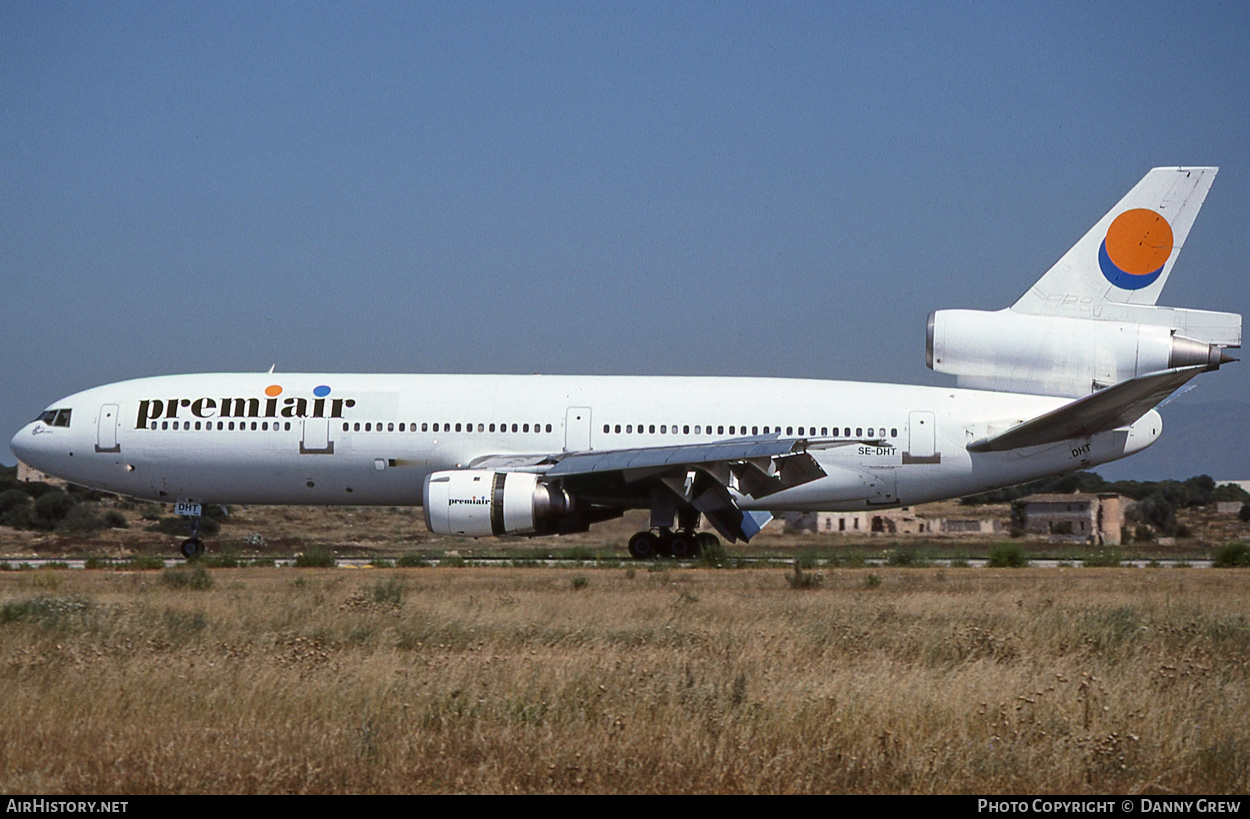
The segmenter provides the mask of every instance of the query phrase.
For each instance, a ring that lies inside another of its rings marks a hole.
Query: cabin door
[[[591,449],[591,407],[569,407],[566,413],[564,450],[567,452],[586,451]]]
[[[98,423],[96,452],[121,452],[117,440],[118,412],[118,405],[111,404],[102,406],[99,417]]]
[[[334,454],[334,444],[330,439],[329,422],[330,418],[308,417],[303,419],[303,432],[300,444],[300,454],[304,455],[321,454]]]

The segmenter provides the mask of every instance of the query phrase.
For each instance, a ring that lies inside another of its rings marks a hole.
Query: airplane
[[[633,558],[690,557],[721,542],[749,541],[776,514],[791,511],[845,511],[902,506],[976,493],[1116,461],[1150,446],[1163,430],[1157,405],[1199,374],[1234,360],[1226,350],[1241,346],[1241,315],[1155,305],[1218,169],[1211,167],[1153,168],[1011,307],[996,311],[939,310],[928,316],[926,355],[930,369],[955,376],[956,387],[748,377],[222,373],[146,377],[88,389],[56,401],[12,438],[11,449],[26,464],[76,484],[153,501],[170,502],[193,523],[180,551],[190,559],[205,551],[197,527],[204,504],[422,505],[426,526],[435,533],[473,537],[557,535],[582,531],[634,508],[649,511],[649,527],[628,539]]]

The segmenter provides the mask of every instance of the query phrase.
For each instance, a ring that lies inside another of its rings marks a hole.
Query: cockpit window
[[[36,420],[49,426],[64,427],[70,427],[72,409],[49,409],[42,413]]]

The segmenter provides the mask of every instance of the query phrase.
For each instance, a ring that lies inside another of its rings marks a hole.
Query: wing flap
[[[685,465],[692,466],[707,463],[777,457],[795,452],[803,442],[792,439],[759,440],[755,439],[742,439],[704,444],[582,452],[559,456],[558,462],[544,473],[551,477],[568,476],[613,471],[640,470]]]
[[[1127,426],[1135,422],[1195,376],[1210,369],[1205,364],[1188,367],[1165,370],[1133,378],[1075,400],[1056,409],[1013,427],[999,434],[978,439],[967,446],[968,450],[975,453],[998,452],[1085,437]]]

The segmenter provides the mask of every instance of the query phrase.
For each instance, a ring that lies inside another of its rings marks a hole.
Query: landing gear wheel
[[[180,546],[180,550],[183,556],[188,560],[192,560],[203,556],[205,549],[203,541],[196,537],[192,537],[183,541]]]
[[[705,552],[716,552],[721,546],[719,538],[713,532],[701,532],[696,535],[695,540],[697,554],[702,554]]]
[[[689,559],[697,555],[696,540],[693,533],[685,530],[681,530],[673,533],[669,541],[669,551],[672,557],[679,560]]]
[[[628,551],[635,560],[650,560],[656,557],[660,540],[653,532],[644,531],[633,534],[628,543]]]

